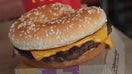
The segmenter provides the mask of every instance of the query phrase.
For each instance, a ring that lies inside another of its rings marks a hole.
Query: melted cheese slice
[[[74,46],[78,46],[78,47],[82,45],[84,43],[90,40],[94,40],[96,42],[106,43],[112,50],[113,45],[112,44],[111,37],[109,36],[107,36],[107,25],[104,25],[102,28],[95,33],[80,40],[72,44],[65,46],[57,48],[55,48],[48,50],[41,50],[37,51],[39,50],[35,51],[36,50],[31,51],[32,54],[34,58],[38,61],[39,61],[45,57],[48,57],[55,54],[60,51],[66,51],[73,47]]]

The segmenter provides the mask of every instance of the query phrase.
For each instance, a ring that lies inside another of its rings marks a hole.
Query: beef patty
[[[71,60],[76,59],[87,51],[91,49],[91,48],[95,48],[101,43],[97,42],[92,41],[94,40],[89,40],[91,41],[88,41],[81,45],[80,47],[74,46],[69,50],[67,51],[62,51],[58,52],[54,55],[52,55],[48,57],[43,58],[41,61],[46,62],[53,62],[51,61],[60,62],[67,61]],[[30,59],[34,59],[34,58],[31,53],[30,51],[26,51],[22,50],[19,49],[14,47],[18,52],[21,56],[24,56]],[[110,23],[107,23],[107,30],[108,34],[110,34],[112,30],[111,25]]]

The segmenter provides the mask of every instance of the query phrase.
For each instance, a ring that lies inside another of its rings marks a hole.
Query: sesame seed
[[[51,21],[48,23],[53,24],[55,23],[55,21]]]
[[[60,35],[61,33],[61,32],[58,28],[56,31],[56,35]]]
[[[69,27],[66,27],[66,30],[69,30]]]
[[[64,20],[60,23],[64,24],[66,22]]]
[[[83,34],[84,34],[84,31],[80,32]]]
[[[47,38],[49,36],[47,32],[46,35]]]
[[[27,35],[26,31],[25,33],[24,31],[24,35]]]
[[[36,15],[40,15],[39,11],[37,11],[33,13]]]
[[[22,35],[23,34],[19,34],[20,38]]]
[[[42,15],[41,17],[40,15],[40,18],[44,18],[45,16],[46,15]]]
[[[76,12],[78,13],[82,13],[83,11],[83,9],[81,8]]]
[[[69,28],[72,28],[74,24],[70,24],[72,25],[69,25]]]
[[[76,14],[77,18],[78,17],[82,16],[80,14]]]
[[[52,10],[50,8],[49,10],[50,14],[52,14]]]
[[[18,25],[17,29],[19,29],[25,25],[22,23]]]
[[[81,22],[84,20],[80,19],[78,20]]]
[[[50,36],[48,34],[48,32],[49,31],[45,30],[46,37]]]
[[[92,14],[92,10],[88,10],[88,13],[91,14]]]
[[[30,21],[29,20],[27,24],[29,25],[33,22]]]
[[[39,28],[39,27],[35,29],[37,30],[41,29]]]
[[[31,21],[35,18],[32,17],[28,19],[30,20]]]
[[[24,33],[23,29],[21,32]]]
[[[47,25],[43,24],[42,27],[45,27]]]
[[[35,33],[37,30],[35,27],[34,29],[33,29]]]
[[[82,28],[82,24],[81,25],[80,23],[79,28]]]
[[[31,13],[29,13],[28,12],[27,17],[30,17]]]
[[[55,16],[59,16],[60,15],[56,13],[52,13],[54,17]]]
[[[12,29],[11,30],[10,28],[9,33],[11,33]]]
[[[87,26],[90,22],[91,21],[87,21]]]
[[[27,30],[28,35],[29,34],[29,30]]]
[[[25,36],[25,38],[28,38],[28,36]]]
[[[76,20],[80,19],[75,17],[72,19]]]
[[[60,23],[60,21],[58,20],[56,20],[55,23]]]
[[[51,8],[52,7],[53,7],[57,4],[52,4]]]
[[[41,7],[38,7],[38,9],[41,9]]]
[[[15,23],[11,25],[11,28],[14,28],[15,24]]]
[[[50,33],[49,31],[49,35],[52,35],[51,31]]]
[[[54,7],[54,10],[58,10],[59,8],[58,7]]]
[[[36,39],[39,40],[39,38],[40,37],[36,36]]]
[[[66,22],[70,22],[68,19]]]
[[[15,28],[11,31],[14,32],[15,32]]]
[[[57,35],[56,38],[59,39],[60,39],[60,35]]]
[[[11,38],[13,41],[15,36],[14,35],[14,33]]]
[[[64,40],[62,39],[59,40],[62,42],[64,42]]]
[[[21,21],[25,21],[23,20],[26,18],[22,17],[18,19]]]
[[[31,35],[28,35],[29,38],[31,38]]]
[[[76,19],[71,19],[73,21]]]
[[[42,8],[45,8],[46,5],[43,5]]]
[[[53,26],[51,26],[50,29],[51,31],[55,31],[53,29]]]
[[[88,21],[92,18],[87,17],[85,17],[85,21]]]
[[[35,25],[33,22],[31,25],[27,27],[27,30],[32,30],[32,29]]]
[[[34,34],[34,38],[35,37],[38,35]]]

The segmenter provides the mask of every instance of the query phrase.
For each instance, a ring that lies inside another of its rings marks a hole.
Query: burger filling
[[[76,59],[82,55],[87,51],[90,51],[90,49],[95,48],[102,42],[100,41],[94,40],[90,40],[88,41],[87,41],[79,46],[76,46],[76,45],[70,48],[69,50],[65,51],[61,51],[57,52],[54,54],[47,57],[40,56],[42,57],[40,58],[36,58],[38,57],[34,55],[37,55],[35,53],[37,52],[38,53],[36,50],[34,54],[34,51],[26,51],[15,48],[19,53],[21,55],[26,57],[30,59],[34,59],[38,61],[49,62],[59,62],[68,61]],[[112,42],[109,41],[111,41],[109,36],[108,35],[110,34],[112,30],[111,27],[110,23],[107,23],[107,35],[108,37],[107,38],[104,43],[106,44],[106,47],[110,47],[111,49],[112,45],[113,44],[108,44]],[[43,52],[45,51],[41,51],[41,50],[38,52]],[[100,34],[98,33],[96,34],[94,35],[96,35]]]

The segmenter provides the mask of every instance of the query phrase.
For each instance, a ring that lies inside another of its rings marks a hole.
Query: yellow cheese
[[[95,33],[80,40],[72,44],[65,46],[57,48],[54,48],[49,50],[45,50],[35,51],[36,50],[32,51],[31,52],[34,58],[38,61],[44,58],[44,57],[48,57],[48,56],[56,54],[56,52],[62,51],[66,51],[70,49],[70,48],[74,46],[79,46],[77,47],[82,46],[80,45],[86,42],[86,41],[93,40],[96,42],[103,42],[109,45],[110,48],[112,48],[112,42],[110,36],[107,36],[107,27],[105,24],[102,28],[102,29],[99,30]]]
[[[111,50],[113,48],[113,44],[112,41],[111,36],[107,36],[109,37],[103,42],[108,45]]]

